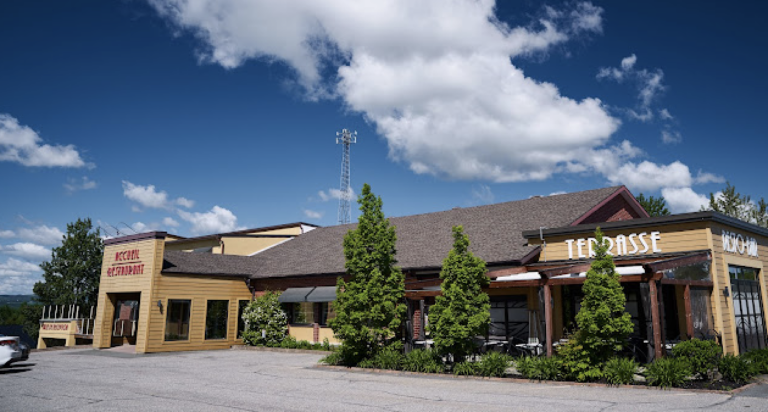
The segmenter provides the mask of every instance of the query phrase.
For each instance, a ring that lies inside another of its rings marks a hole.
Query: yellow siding
[[[309,326],[310,327],[291,326],[290,328],[289,335],[293,337],[298,341],[302,341],[302,340],[310,342],[314,342],[313,335],[313,327]]]
[[[725,286],[732,292],[728,265],[744,266],[759,269],[759,279],[763,302],[763,311],[764,317],[768,308],[768,297],[766,293],[766,275],[764,269],[768,264],[768,239],[743,230],[719,224],[712,224],[711,229],[711,241],[713,253],[713,263],[712,267],[714,288],[712,299],[715,306],[716,316],[718,312],[720,319],[715,322],[718,326],[718,332],[722,334],[725,352],[735,354],[739,352],[733,308],[733,297],[731,292],[727,298],[723,293]],[[723,250],[721,236],[723,230],[739,233],[745,236],[754,237],[758,244],[758,257],[752,257],[735,252],[727,252]]]
[[[155,283],[155,287],[152,299],[149,303],[150,309],[150,319],[146,352],[216,349],[224,349],[243,341],[237,337],[238,311],[238,300],[249,300],[251,295],[243,279],[232,279],[212,278],[190,275],[159,275]],[[165,341],[165,332],[168,300],[191,300],[190,313],[189,339],[185,341]],[[227,331],[227,338],[218,340],[205,340],[205,323],[208,300],[229,300]],[[163,305],[162,314],[156,302],[161,301]]]
[[[327,338],[330,344],[335,345],[337,345],[341,343],[341,341],[335,338],[334,334],[332,329],[327,327],[321,327],[319,330],[319,343],[321,343]]]
[[[248,237],[226,237],[222,239],[224,246],[224,254],[231,255],[248,256],[272,246],[290,239],[292,238],[270,238]],[[221,253],[221,248],[217,246],[213,249],[213,253]]]
[[[621,231],[605,231],[604,234],[614,239],[618,235],[622,234],[626,236],[632,233],[646,232],[649,236],[652,231],[660,231],[660,238],[658,245],[662,253],[667,253],[708,249],[708,230],[704,224],[675,225],[629,229]],[[565,240],[595,237],[590,232],[578,235],[545,237],[546,245],[542,250],[541,261],[569,260],[569,247]],[[579,259],[575,241],[572,247],[574,261]],[[529,239],[530,245],[540,245],[541,241],[537,239]],[[649,247],[647,254],[653,254],[650,240],[646,237]],[[584,254],[588,254],[587,248],[583,248]],[[630,255],[634,257],[643,255]]]

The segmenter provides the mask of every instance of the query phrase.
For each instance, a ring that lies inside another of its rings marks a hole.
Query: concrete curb
[[[291,353],[318,354],[323,354],[328,355],[334,352],[328,351],[316,350],[296,349],[280,348],[257,346],[237,345],[231,347],[231,350],[252,351],[278,352]]]
[[[37,349],[39,348],[30,349],[30,353],[40,352],[57,351],[61,350],[82,349],[93,349],[93,346],[89,344],[85,345],[65,346],[57,346],[45,348]]]
[[[496,382],[527,383],[561,386],[608,387],[626,389],[655,390],[663,390],[690,393],[707,393],[729,395],[734,395],[760,384],[763,377],[755,378],[756,381],[730,391],[713,390],[705,389],[695,389],[673,388],[662,389],[658,387],[643,385],[608,385],[600,383],[586,383],[567,381],[540,381],[517,378],[503,377],[458,376],[451,374],[445,374],[427,373],[376,369],[353,367],[337,366],[321,364],[317,364],[312,368],[327,369],[341,371],[358,373],[381,374],[391,374],[405,376],[436,378],[459,379],[479,380]],[[767,375],[764,379],[768,379]]]

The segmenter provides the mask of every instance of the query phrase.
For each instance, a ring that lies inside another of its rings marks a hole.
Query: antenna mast
[[[357,131],[351,132],[345,128],[341,132],[337,132],[336,144],[342,144],[342,158],[338,216],[338,223],[343,224],[350,223],[351,219],[351,214],[350,203],[351,199],[350,178],[350,145],[356,143]]]

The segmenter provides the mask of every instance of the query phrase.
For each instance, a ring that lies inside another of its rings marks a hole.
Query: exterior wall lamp
[[[163,311],[163,307],[162,300],[158,300],[157,302],[157,306],[158,306],[161,313],[161,315]]]
[[[723,293],[724,297],[728,297],[730,296],[729,292],[729,288],[726,286],[725,288],[724,286]]]

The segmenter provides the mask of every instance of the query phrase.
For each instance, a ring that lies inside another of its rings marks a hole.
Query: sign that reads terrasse
[[[144,267],[145,265],[141,262],[138,249],[131,250],[121,251],[115,253],[115,261],[110,268],[107,269],[107,277],[138,275],[143,274]]]
[[[635,233],[628,235],[618,235],[614,238],[607,236],[602,236],[608,245],[608,254],[616,256],[621,256],[652,253],[658,253],[662,251],[659,246],[660,236],[660,232],[654,231],[649,234],[647,232]],[[572,239],[564,240],[568,247],[568,259],[574,259],[575,254],[579,258],[595,257],[594,247],[597,243],[596,238],[591,238]]]
[[[721,235],[722,239],[722,244],[723,250],[727,252],[738,253],[742,255],[746,254],[747,256],[758,257],[758,246],[755,238],[744,236],[740,234],[723,230]]]

